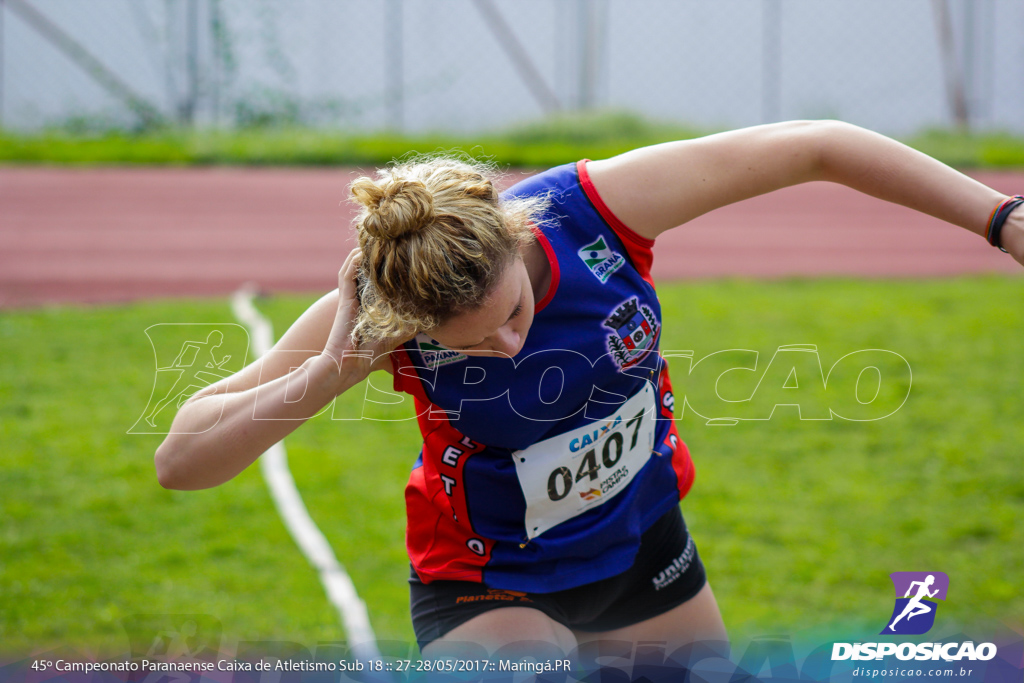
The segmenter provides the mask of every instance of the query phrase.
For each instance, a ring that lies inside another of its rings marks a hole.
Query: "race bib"
[[[604,419],[545,440],[513,453],[518,477],[527,504],[525,521],[528,538],[532,539],[549,529],[590,509],[602,505],[622,491],[651,457],[656,423],[655,393],[650,383],[645,383],[643,389],[626,401],[616,413]]]

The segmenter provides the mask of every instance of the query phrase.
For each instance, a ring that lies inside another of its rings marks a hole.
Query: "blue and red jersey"
[[[406,487],[408,553],[420,580],[467,580],[510,591],[551,592],[592,582],[623,572],[633,563],[641,534],[685,495],[695,477],[691,458],[673,423],[671,384],[660,351],[661,311],[650,274],[653,241],[639,236],[618,220],[597,194],[582,161],[540,173],[508,189],[506,196],[544,195],[551,200],[536,234],[550,262],[553,281],[539,303],[523,349],[514,357],[468,357],[421,334],[394,353],[395,389],[414,396],[424,444]]]

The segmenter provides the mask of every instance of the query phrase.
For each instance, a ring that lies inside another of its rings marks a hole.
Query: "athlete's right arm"
[[[361,381],[373,370],[390,368],[388,355],[380,348],[365,350],[374,352],[372,364],[368,353],[357,354],[349,339],[358,306],[355,294],[355,279],[360,258],[358,249],[349,254],[339,274],[339,288],[319,299],[296,321],[267,354],[235,374],[197,392],[185,402],[175,417],[168,435],[156,451],[155,462],[158,480],[164,488],[190,490],[213,487],[229,480],[245,469],[271,446],[325,407],[337,396]]]

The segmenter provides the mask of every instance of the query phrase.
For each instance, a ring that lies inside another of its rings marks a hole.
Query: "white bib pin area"
[[[624,489],[651,457],[656,423],[655,391],[649,382],[643,388],[624,403],[618,411],[608,417],[537,443],[526,449],[513,452],[518,478],[526,501],[525,523],[528,538],[533,539],[549,529],[590,509],[600,506],[620,493]]]

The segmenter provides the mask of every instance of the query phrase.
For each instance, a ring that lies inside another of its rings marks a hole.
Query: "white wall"
[[[14,0],[7,0],[2,6],[2,74],[0,112],[5,127],[29,129],[81,115],[127,123],[135,119],[127,107],[25,21],[17,6],[28,3],[76,41],[135,92],[172,118],[188,98],[187,23],[191,1],[196,10],[196,57],[199,68],[196,121],[202,125],[231,123],[233,101],[296,102],[306,120],[325,125],[377,130],[400,120],[406,130],[480,131],[538,117],[545,113],[472,0]],[[634,110],[656,118],[716,128],[756,124],[772,118],[837,117],[895,135],[952,123],[931,0],[494,0],[542,79],[566,109],[578,105],[583,90],[584,16],[593,17],[592,104]],[[1019,87],[1024,58],[1024,0],[950,0],[960,68],[965,71],[975,130],[1007,129],[1024,134],[1024,88]],[[211,18],[216,7],[224,18],[233,67],[215,58]],[[388,91],[395,74],[387,56],[401,45],[401,105],[399,113]],[[773,16],[778,17],[779,70],[765,67]],[[393,7],[401,7],[401,34],[395,32]]]

